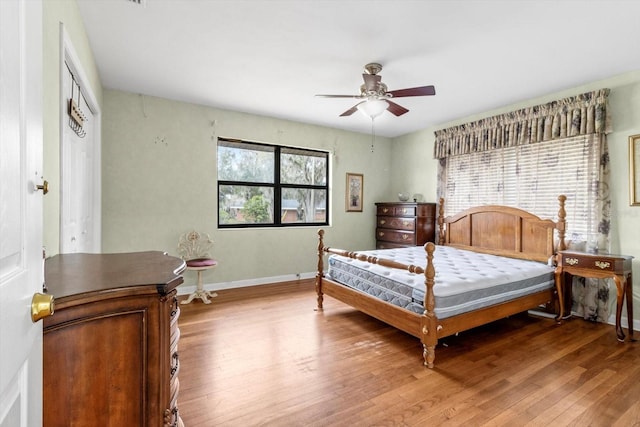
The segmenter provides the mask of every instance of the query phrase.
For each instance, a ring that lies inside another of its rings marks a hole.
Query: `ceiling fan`
[[[346,111],[339,116],[349,116],[357,110],[362,110],[373,119],[378,115],[387,110],[396,116],[402,115],[408,112],[409,110],[392,101],[391,98],[418,96],[430,96],[435,95],[435,89],[433,85],[396,90],[388,91],[386,84],[382,83],[381,77],[378,73],[382,70],[382,65],[375,63],[370,63],[364,66],[365,73],[362,74],[364,82],[361,86],[359,95],[315,95],[319,97],[334,98],[354,98],[363,100]]]

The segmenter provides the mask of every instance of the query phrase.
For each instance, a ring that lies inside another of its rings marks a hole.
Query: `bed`
[[[324,241],[325,230],[318,230],[318,260],[316,280],[317,308],[323,310],[324,295],[328,295],[384,322],[420,339],[423,346],[424,365],[433,369],[435,357],[435,349],[439,339],[518,313],[557,301],[557,323],[562,320],[564,303],[559,272],[555,268],[555,253],[565,249],[566,212],[564,206],[567,197],[560,195],[559,200],[558,220],[544,219],[518,208],[494,205],[474,207],[449,217],[444,218],[444,200],[440,199],[438,220],[438,246],[430,242],[423,247],[355,252],[328,247]],[[518,276],[521,270],[528,270],[531,265],[532,277]],[[325,273],[325,255],[329,255],[328,268]]]

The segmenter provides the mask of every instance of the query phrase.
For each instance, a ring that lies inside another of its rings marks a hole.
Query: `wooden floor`
[[[547,426],[625,426],[640,425],[640,352],[637,343],[617,343],[612,325],[597,324],[574,318],[557,327],[551,319],[519,315],[446,339],[437,348],[435,370],[423,368],[420,340],[396,330],[329,297],[325,297],[324,312],[316,312],[312,280],[301,283],[223,291],[208,306],[199,301],[181,306],[180,329],[180,412],[186,427],[211,426],[459,426]]]

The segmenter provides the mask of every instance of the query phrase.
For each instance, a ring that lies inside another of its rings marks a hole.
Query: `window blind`
[[[599,179],[600,140],[595,134],[575,137],[448,157],[446,165],[446,186],[444,190],[445,206],[445,215],[450,215],[473,206],[495,204],[517,207],[533,213],[543,218],[556,219],[559,206],[557,198],[561,193],[567,196],[566,206],[567,216],[567,238],[574,241],[581,240],[586,241],[589,234],[598,231],[591,229],[596,222],[593,205]]]

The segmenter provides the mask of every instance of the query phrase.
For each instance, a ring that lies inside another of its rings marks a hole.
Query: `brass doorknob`
[[[41,190],[43,191],[43,195],[46,195],[48,192],[48,181],[46,180],[44,180],[42,185],[36,185],[36,191]]]
[[[54,311],[55,303],[53,295],[43,294],[39,293],[35,293],[33,296],[31,306],[31,314],[32,322],[34,323],[43,318],[53,315]]]

